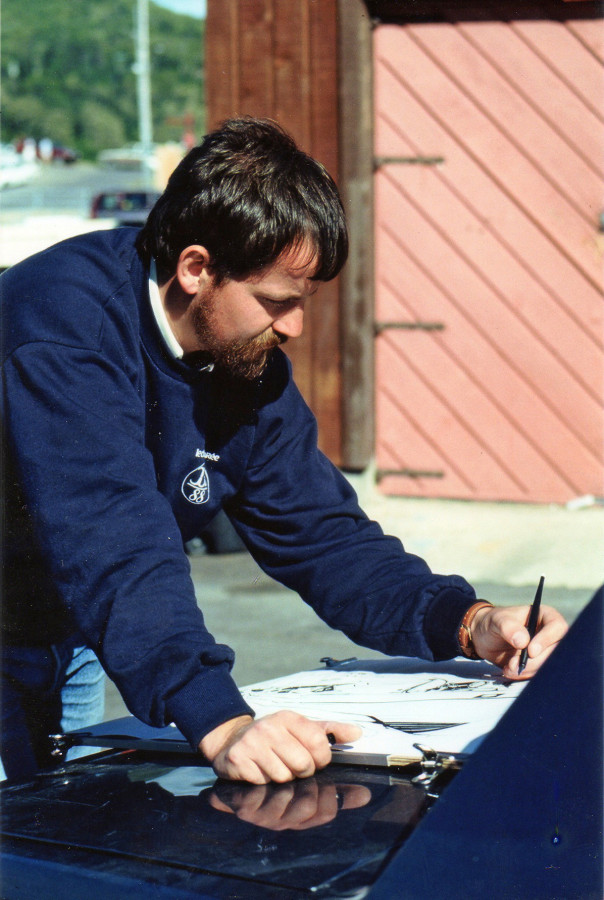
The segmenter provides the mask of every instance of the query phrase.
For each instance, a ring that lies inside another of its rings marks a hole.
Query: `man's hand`
[[[312,721],[299,714],[289,711],[280,711],[256,720],[248,716],[242,716],[222,724],[205,736],[198,747],[219,776],[227,779],[248,781],[254,784],[265,784],[271,781],[282,783],[298,778],[303,778],[313,775],[316,770],[325,767],[331,760],[331,749],[327,734],[333,734],[339,744],[359,739],[363,731],[358,726],[326,721]]]
[[[240,820],[276,831],[291,830],[304,830],[331,822],[337,815],[340,809],[350,809],[362,807],[371,800],[371,792],[366,786],[351,784],[338,784],[313,777],[282,785],[255,785],[227,783],[221,780],[216,783],[209,797],[209,804],[217,810],[235,814]]]
[[[492,662],[501,668],[504,676],[510,679],[526,679],[532,677],[569,629],[562,615],[551,607],[545,606],[541,607],[537,632],[531,641],[526,625],[530,607],[526,606],[512,607],[489,607],[479,610],[474,619],[471,627],[474,646],[479,656]],[[521,650],[528,646],[528,663],[521,676],[517,675]]]

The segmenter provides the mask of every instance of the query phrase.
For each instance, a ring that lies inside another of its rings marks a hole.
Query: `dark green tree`
[[[2,33],[2,90],[3,120],[2,141],[9,142],[28,135],[35,138],[50,137],[54,142],[72,145],[85,156],[94,157],[99,150],[138,140],[138,123],[136,81],[133,69],[135,58],[134,36],[136,0],[92,0],[86,3],[67,0],[3,0]],[[154,138],[157,142],[181,139],[185,121],[193,119],[195,135],[200,138],[204,128],[203,53],[204,22],[170,12],[150,3],[151,80]]]

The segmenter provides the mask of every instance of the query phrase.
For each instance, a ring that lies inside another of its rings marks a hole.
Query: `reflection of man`
[[[282,711],[254,722],[230,675],[233,652],[209,635],[197,606],[183,545],[224,508],[257,561],[268,573],[301,594],[326,622],[360,643],[387,653],[441,659],[464,653],[490,659],[514,677],[520,649],[528,643],[525,608],[496,609],[480,602],[462,578],[437,576],[363,515],[347,482],[317,450],[315,422],[296,389],[279,343],[301,335],[304,309],[322,283],[338,275],[348,253],[345,221],[336,189],[328,174],[274,125],[256,120],[235,120],[209,136],[178,167],[143,230],[120,229],[74,238],[16,266],[3,276],[5,474],[8,517],[5,584],[2,759],[10,774],[48,764],[39,718],[41,709],[52,710],[55,731],[59,726],[61,688],[85,699],[86,716],[98,715],[99,693],[90,647],[119,688],[131,712],[153,725],[174,721],[194,747],[199,747],[222,776],[259,782],[307,776],[330,761],[328,731],[344,742],[357,735],[355,727],[313,721]],[[545,607],[537,636],[530,642],[526,676],[531,676],[566,630],[560,615]]]
[[[262,785],[236,784],[232,782],[217,782],[208,798],[210,805],[216,810],[235,814],[239,820],[275,831],[294,830],[301,831],[327,824],[335,818],[340,810],[355,809],[366,805],[371,799],[371,792],[367,786],[355,784],[337,784],[330,779],[320,779],[315,776],[283,785]]]
[[[207,767],[149,762],[128,754],[113,755],[94,768],[76,765],[66,778],[63,768],[37,781],[37,790],[5,792],[3,806],[3,829],[36,838],[41,834],[52,835],[57,853],[85,835],[86,845],[101,854],[110,870],[117,847],[122,860],[152,862],[137,871],[138,896],[148,896],[142,885],[157,884],[167,860],[173,897],[181,885],[185,896],[207,896],[214,893],[207,880],[208,875],[257,882],[257,897],[307,896],[348,896],[373,882],[388,856],[414,828],[432,802],[424,787],[401,774],[395,778],[387,772],[342,765],[287,784],[254,785],[218,780]],[[98,872],[103,877],[103,863]]]

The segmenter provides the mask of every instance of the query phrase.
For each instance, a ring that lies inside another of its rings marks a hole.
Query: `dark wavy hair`
[[[166,189],[153,208],[137,240],[138,251],[146,265],[153,256],[157,262],[159,281],[163,283],[174,274],[181,250],[190,245],[201,244],[211,256],[211,271],[218,283],[231,278],[245,278],[276,262],[285,251],[309,241],[314,253],[314,280],[327,281],[335,277],[345,263],[348,251],[348,241],[345,217],[337,187],[323,166],[297,147],[293,139],[276,123],[268,119],[238,118],[227,121],[187,154],[170,177]]]

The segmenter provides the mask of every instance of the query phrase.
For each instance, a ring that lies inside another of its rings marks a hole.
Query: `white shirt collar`
[[[157,272],[156,263],[153,258],[150,265],[149,282],[149,292],[152,309],[159,329],[164,340],[171,354],[178,359],[182,358],[184,352],[176,338],[170,326],[160,294],[157,279]]]

